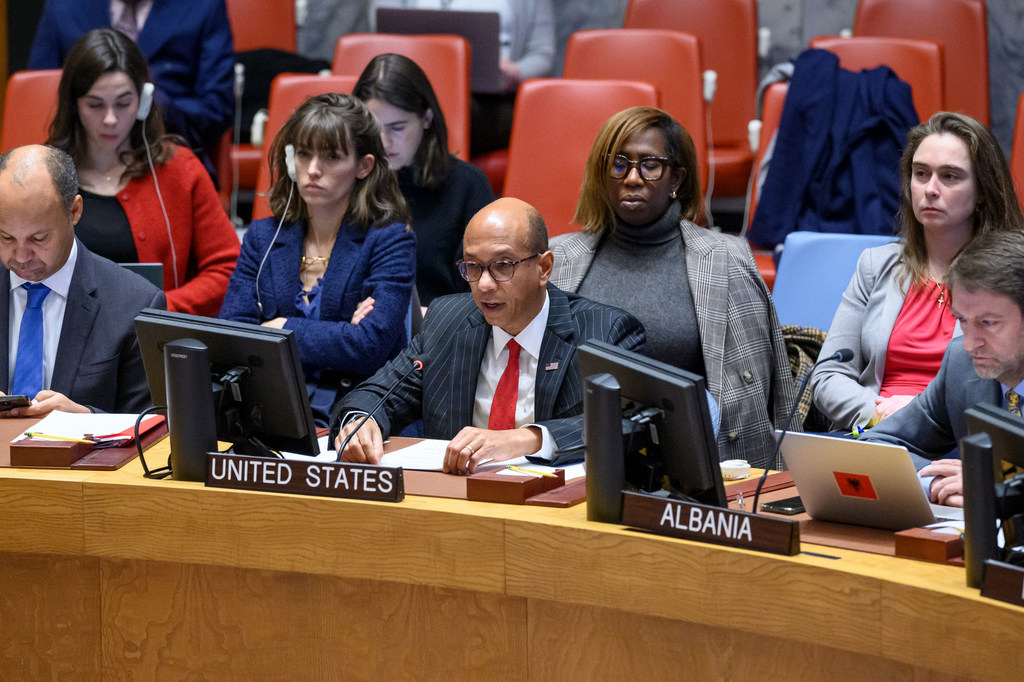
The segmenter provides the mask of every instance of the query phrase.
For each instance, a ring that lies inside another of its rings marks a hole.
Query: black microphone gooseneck
[[[381,407],[387,398],[391,396],[398,386],[404,382],[406,378],[416,371],[422,370],[423,366],[423,361],[417,358],[412,361],[412,366],[396,381],[392,385],[371,410],[364,415],[357,425],[337,449],[337,457],[335,461],[340,462],[345,448],[354,435],[358,432],[375,411]]]
[[[853,359],[853,351],[848,348],[841,348],[829,357],[818,360],[802,380],[793,406],[791,411],[782,424],[783,428],[777,441],[774,451],[769,459],[764,462],[763,471],[758,483],[753,500],[753,513],[757,514],[759,497],[771,464],[777,461],[780,454],[782,442],[789,431],[790,425],[799,407],[802,397],[805,392],[814,369],[822,363],[832,361],[847,362]]]

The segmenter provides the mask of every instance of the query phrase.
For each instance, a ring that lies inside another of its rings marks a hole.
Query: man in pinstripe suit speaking
[[[517,199],[502,198],[485,207],[468,223],[463,242],[463,259],[458,262],[460,274],[470,283],[471,293],[436,298],[428,310],[422,329],[406,350],[346,396],[335,409],[332,422],[336,448],[355,427],[355,418],[368,412],[395,383],[399,386],[350,441],[342,456],[345,461],[378,463],[383,451],[383,439],[422,417],[427,438],[450,439],[443,466],[446,472],[471,473],[480,462],[572,449],[582,445],[582,384],[574,349],[589,338],[604,341],[632,351],[642,351],[646,338],[640,321],[622,310],[563,292],[548,283],[554,264],[543,219],[533,207]],[[408,373],[415,359],[423,362],[422,370]]]

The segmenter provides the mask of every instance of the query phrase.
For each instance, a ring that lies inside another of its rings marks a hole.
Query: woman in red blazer
[[[87,32],[69,52],[59,87],[57,113],[51,125],[48,143],[69,153],[75,161],[85,208],[75,234],[88,249],[117,262],[158,262],[164,265],[163,284],[170,310],[212,316],[218,313],[239,252],[239,241],[203,165],[178,137],[166,135],[160,113],[146,104],[149,69],[136,44],[114,29],[103,28]]]

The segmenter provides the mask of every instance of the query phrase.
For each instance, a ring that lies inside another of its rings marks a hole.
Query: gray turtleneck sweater
[[[674,201],[660,219],[648,225],[633,226],[617,220],[614,230],[603,239],[586,276],[579,287],[578,293],[588,298],[624,309],[638,318],[645,327],[647,335],[646,354],[655,359],[704,376],[704,365],[695,310],[687,276],[684,245],[679,227],[680,206]]]

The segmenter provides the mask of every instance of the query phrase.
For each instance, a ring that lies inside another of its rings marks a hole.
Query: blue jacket
[[[899,159],[909,130],[919,122],[909,87],[886,66],[854,73],[840,68],[835,54],[821,50],[807,50],[798,57],[777,133],[776,146],[749,234],[750,242],[769,248],[783,242],[788,233],[795,230],[867,234],[893,234],[893,221],[900,204],[899,183]]]
[[[224,0],[155,0],[138,39],[138,45],[150,65],[151,79],[156,87],[155,98],[169,132],[181,134],[193,147],[210,146],[229,127],[233,110],[233,82],[234,52],[232,35]],[[47,0],[29,56],[29,69],[60,68],[74,43],[86,32],[111,25],[109,0]]]
[[[220,312],[221,318],[257,324],[278,317],[286,318],[285,329],[294,329],[301,362],[308,381],[314,373],[319,373],[319,386],[337,391],[342,381],[350,387],[371,375],[407,345],[406,319],[415,275],[415,236],[401,223],[365,230],[345,222],[341,224],[321,286],[320,320],[308,319],[296,308],[296,297],[301,288],[299,269],[305,231],[300,224],[286,223],[272,242],[278,219],[273,217],[253,222],[247,233]],[[373,310],[357,325],[349,323],[358,303],[369,296],[375,299]],[[262,304],[262,315],[257,305],[256,276],[262,259],[270,248],[259,279],[259,299]]]

